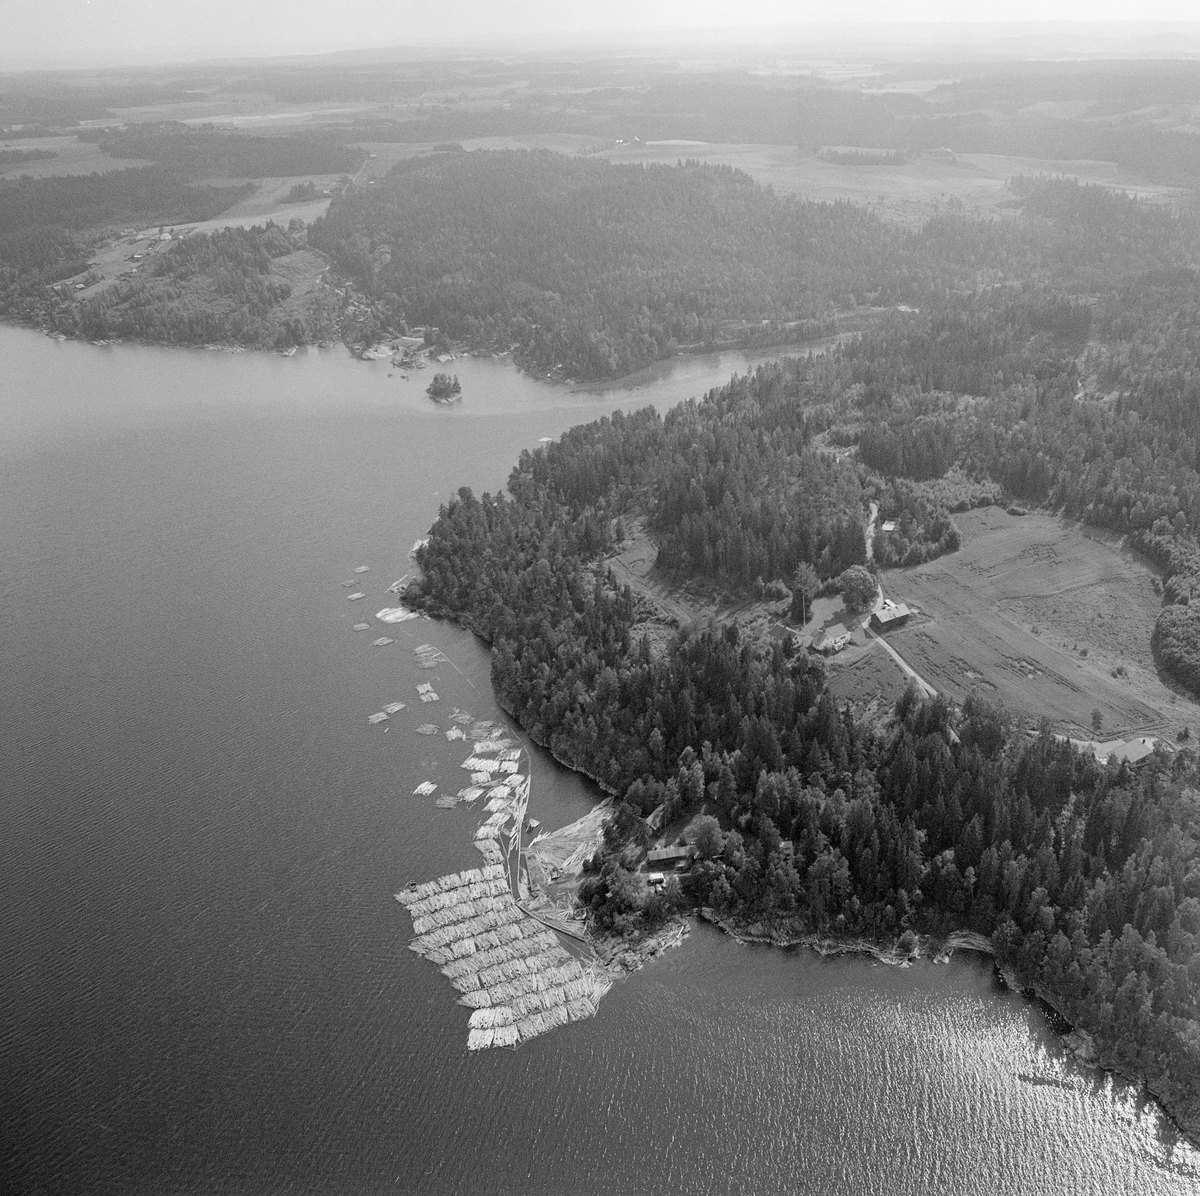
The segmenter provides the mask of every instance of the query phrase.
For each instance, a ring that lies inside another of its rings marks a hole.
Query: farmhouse
[[[1101,763],[1112,762],[1119,764],[1127,764],[1133,767],[1139,766],[1152,756],[1156,745],[1155,738],[1148,736],[1141,736],[1125,741],[1111,741],[1095,745],[1094,753]]]
[[[851,634],[842,624],[838,623],[827,628],[815,638],[811,646],[814,650],[826,655],[831,655],[841,650],[850,642]]]
[[[909,619],[911,612],[905,604],[897,604],[885,599],[880,609],[871,614],[871,626],[878,632],[883,632],[893,628],[903,626]]]

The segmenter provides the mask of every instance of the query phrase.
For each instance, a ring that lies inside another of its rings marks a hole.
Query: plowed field
[[[882,582],[887,595],[919,610],[912,623],[886,637],[905,660],[937,689],[960,701],[973,689],[1032,723],[1045,716],[1063,732],[1091,737],[1092,710],[1100,710],[1104,737],[1153,730],[1171,739],[1180,726],[1200,730],[1200,707],[1167,687],[1158,676],[1150,653],[1150,634],[1161,604],[1153,568],[1114,536],[1046,515],[1015,517],[994,506],[955,517],[964,538],[960,551],[923,566],[885,572]]]

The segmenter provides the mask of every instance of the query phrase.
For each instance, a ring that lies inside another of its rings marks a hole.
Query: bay
[[[410,921],[390,895],[404,884],[479,862],[469,842],[477,816],[412,796],[420,779],[459,787],[461,747],[414,731],[459,707],[502,721],[491,695],[487,649],[457,627],[421,620],[387,629],[396,642],[377,649],[351,626],[386,604],[385,587],[408,570],[407,550],[457,488],[500,489],[521,450],[617,407],[670,406],[771,355],[684,358],[605,392],[531,382],[504,360],[457,360],[464,400],[445,409],[424,398],[424,380],[332,350],[275,356],[57,342],[25,330],[0,327],[0,655],[5,673],[0,699],[0,1108],[4,1190],[24,1193],[725,1192],[1192,1192],[1200,1159],[1134,1090],[1071,1065],[1035,1007],[999,989],[980,960],[902,969],[739,946],[707,928],[609,993],[597,1017],[509,1051],[466,1054],[466,1015],[437,971],[406,950]],[[587,784],[535,751],[531,813],[553,827],[579,816],[595,797]],[[451,663],[423,672],[412,649],[428,641]],[[408,707],[377,727],[366,716],[395,699]],[[414,686],[434,678],[441,703],[421,706]],[[348,603],[347,579],[368,596]]]

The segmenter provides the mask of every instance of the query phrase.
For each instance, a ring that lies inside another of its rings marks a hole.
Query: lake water
[[[467,1014],[437,970],[406,950],[411,922],[391,894],[405,884],[480,862],[469,841],[479,815],[411,796],[421,778],[459,786],[461,745],[413,734],[426,718],[444,727],[454,705],[496,719],[486,653],[470,634],[426,620],[399,624],[385,649],[350,627],[385,604],[384,587],[407,571],[406,553],[456,488],[499,489],[521,449],[619,406],[666,405],[726,380],[745,357],[691,358],[646,376],[643,387],[596,395],[530,382],[504,361],[460,360],[463,402],[439,409],[384,363],[357,363],[341,350],[273,356],[55,342],[27,331],[0,327],[0,787],[0,1152],[0,1189],[17,1193],[989,1193],[1194,1193],[1200,1160],[1132,1090],[1069,1064],[1035,1008],[996,987],[982,960],[903,969],[739,946],[706,928],[607,995],[598,1016],[509,1051],[465,1052]],[[594,798],[587,785],[535,752],[531,812],[553,828],[580,815]],[[455,666],[420,672],[412,647],[437,644]],[[366,716],[394,698],[410,705],[380,728]],[[352,604],[341,584],[359,564],[366,601]],[[416,703],[415,684],[436,677],[441,704]]]

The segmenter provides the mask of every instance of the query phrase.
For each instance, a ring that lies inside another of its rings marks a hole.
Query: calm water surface
[[[707,929],[609,994],[596,1018],[510,1051],[466,1053],[466,1015],[437,971],[405,949],[411,925],[390,894],[408,881],[479,863],[469,839],[477,816],[411,796],[421,778],[459,785],[461,746],[413,734],[425,719],[445,724],[454,705],[496,718],[482,647],[456,628],[420,620],[396,628],[394,645],[376,650],[350,626],[385,604],[384,587],[407,570],[406,552],[458,486],[499,489],[521,449],[619,406],[667,405],[727,380],[746,357],[691,358],[643,377],[639,388],[586,394],[529,382],[503,361],[458,361],[464,402],[441,410],[423,398],[423,381],[331,351],[280,357],[55,342],[26,331],[0,328],[0,788],[0,1152],[0,1189],[20,1193],[1058,1193],[1194,1193],[1200,1160],[1134,1092],[1068,1064],[1035,1009],[996,989],[983,962],[898,969],[738,946]],[[554,827],[579,816],[594,797],[581,780],[535,754],[533,812]],[[421,673],[411,649],[429,641],[456,665]],[[349,604],[341,584],[362,563],[367,601]],[[383,729],[365,717],[394,698],[410,704]],[[433,676],[443,703],[421,707],[413,687]]]

